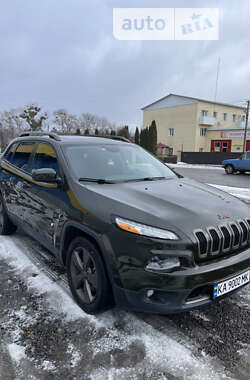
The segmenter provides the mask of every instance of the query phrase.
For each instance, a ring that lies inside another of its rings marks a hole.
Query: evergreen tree
[[[77,135],[81,135],[80,128],[77,128],[76,131],[75,135],[76,134]]]
[[[152,129],[152,153],[155,154],[156,154],[157,148],[157,128],[155,120],[153,120],[151,125]]]
[[[140,143],[140,136],[138,127],[136,127],[135,136],[135,144],[139,145]]]
[[[95,130],[95,135],[99,136],[97,135],[99,135],[99,131],[97,127]]]
[[[127,126],[125,126],[119,129],[117,134],[119,135],[117,136],[121,136],[124,137],[128,139],[130,139],[129,127]]]
[[[89,129],[87,128],[86,130],[85,128],[84,135],[89,135]]]
[[[111,135],[112,136],[116,136],[116,131],[115,130],[111,130],[110,136]]]

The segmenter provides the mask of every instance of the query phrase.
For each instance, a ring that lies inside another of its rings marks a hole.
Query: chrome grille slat
[[[245,220],[241,219],[230,223],[227,223],[216,226],[210,226],[205,229],[198,229],[193,231],[197,243],[198,249],[198,255],[199,259],[208,259],[220,254],[225,253],[229,253],[241,248],[245,247],[250,244],[250,218]]]
[[[229,252],[231,249],[232,240],[233,236],[232,237],[232,232],[228,227],[227,225],[220,225],[219,228],[221,232],[223,237],[222,250],[225,253]]]
[[[232,248],[235,249],[239,248],[240,247],[241,239],[241,233],[239,229],[237,224],[234,222],[235,223],[230,223],[230,226],[233,232],[233,237]]]
[[[243,220],[241,220],[240,219],[239,224],[242,230],[242,236],[241,245],[243,246],[247,245],[248,239],[249,230],[248,227],[247,223]]]
[[[220,252],[222,241],[222,236],[219,230],[213,227],[208,227],[210,228],[207,228],[211,241],[210,252],[212,255],[216,255]]]

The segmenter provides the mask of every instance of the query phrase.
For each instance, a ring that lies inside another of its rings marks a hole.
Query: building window
[[[235,122],[236,122],[236,114],[233,114],[232,117],[232,121]]]
[[[213,113],[213,117],[216,118],[217,118],[217,112],[215,110]]]
[[[169,156],[172,156],[173,154],[173,148],[171,147],[169,147]]]
[[[227,152],[228,150],[228,142],[223,142],[222,145],[222,152]]]
[[[223,120],[226,121],[227,119],[227,113],[223,113]]]
[[[201,113],[202,116],[207,116],[208,115],[208,111],[206,110],[202,110]]]
[[[241,115],[241,116],[240,118],[243,123],[245,120],[245,115]]]
[[[202,136],[202,137],[206,136],[207,132],[207,128],[200,128],[200,136]]]
[[[169,131],[168,136],[174,136],[174,128],[169,128]]]
[[[199,148],[199,152],[203,152],[203,148]]]

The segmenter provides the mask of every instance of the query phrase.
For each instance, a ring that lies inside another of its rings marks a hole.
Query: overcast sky
[[[83,0],[0,0],[0,111],[18,107],[34,102],[42,106],[45,111],[51,112],[59,108],[66,108],[69,112],[77,114],[89,112],[105,117],[120,124],[141,125],[142,121],[141,107],[171,92],[214,100],[217,62],[219,56],[221,60],[217,100],[237,103],[250,97],[250,1],[169,1],[145,0],[141,1]],[[220,7],[220,41],[118,41],[113,36],[113,7],[188,7]]]

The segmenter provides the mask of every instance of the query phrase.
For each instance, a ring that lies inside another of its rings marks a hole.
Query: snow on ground
[[[66,292],[56,283],[52,281],[29,260],[16,244],[13,238],[0,236],[0,258],[9,264],[11,274],[22,278],[31,292],[40,299],[45,299],[49,314],[49,320],[43,320],[44,327],[40,327],[40,322],[36,315],[29,315],[24,306],[15,312],[10,311],[9,317],[5,323],[4,328],[9,330],[13,329],[13,341],[8,343],[8,350],[13,362],[17,362],[21,365],[28,353],[36,351],[40,352],[39,344],[32,347],[30,343],[37,344],[32,338],[38,328],[46,334],[46,329],[54,320],[61,323],[60,330],[66,330],[67,338],[78,339],[74,343],[66,341],[66,349],[62,348],[62,354],[70,355],[70,368],[79,367],[81,371],[81,376],[88,375],[87,377],[94,380],[139,378],[151,378],[160,379],[177,378],[197,380],[224,379],[228,378],[222,365],[213,358],[203,353],[197,355],[197,350],[188,339],[184,341],[180,339],[176,340],[171,335],[171,322],[166,319],[166,329],[162,331],[156,329],[141,319],[135,314],[117,310],[110,311],[96,317],[85,314],[74,302]],[[42,356],[43,360],[37,368],[41,371],[52,374],[57,374],[61,367],[53,358]],[[24,341],[27,347],[20,345],[18,338],[23,335],[23,330],[28,332],[28,341]],[[80,325],[84,330],[84,335],[77,337],[80,332]],[[74,327],[73,332],[69,330],[72,323]],[[21,325],[21,332],[15,324]],[[39,340],[44,338],[38,333]],[[31,358],[34,362],[36,366],[36,360]],[[47,344],[46,340],[41,345]],[[57,347],[60,353],[60,346]]]
[[[215,187],[239,198],[248,201],[250,201],[250,190],[246,188],[241,188],[225,186],[212,184],[208,184],[211,186]]]
[[[10,355],[12,359],[13,360],[18,363],[23,359],[26,357],[25,352],[25,348],[21,346],[16,344],[17,343],[10,343],[12,344],[8,344],[8,350]]]
[[[225,169],[218,165],[217,165],[193,164],[188,164],[183,162],[179,162],[176,164],[167,163],[166,165],[172,168],[178,168],[195,169],[204,169],[219,170],[223,170]]]

